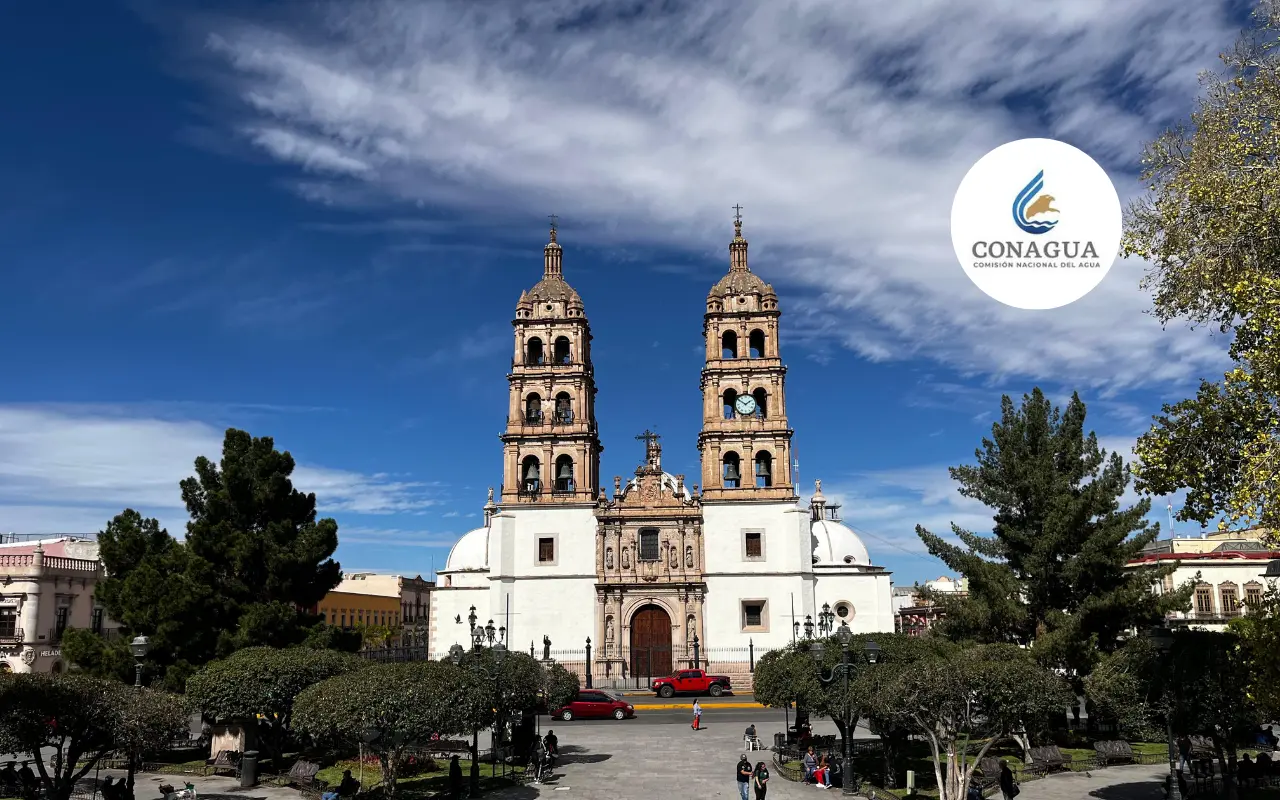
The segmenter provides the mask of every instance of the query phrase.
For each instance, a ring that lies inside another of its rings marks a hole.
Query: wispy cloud
[[[182,533],[185,516],[178,483],[192,474],[195,457],[203,455],[215,460],[221,457],[223,430],[205,421],[139,414],[139,409],[119,406],[0,406],[0,528],[33,531],[98,529],[123,508],[132,507],[157,516],[174,534]],[[292,479],[299,490],[316,494],[323,513],[387,514],[416,512],[437,504],[439,487],[392,475],[364,473],[315,465],[302,458]]]
[[[948,234],[950,199],[964,172],[983,152],[1010,139],[1045,135],[1072,141],[1103,161],[1129,196],[1140,145],[1190,110],[1198,75],[1235,36],[1230,2],[1083,1],[1046,8],[1010,0],[953,0],[892,6],[813,0],[799,6],[755,0],[620,6],[587,0],[493,3],[372,1],[324,7],[309,17],[256,19],[201,18],[202,48],[223,65],[219,85],[232,87],[227,119],[246,145],[298,169],[298,192],[321,204],[420,203],[455,211],[555,206],[576,221],[584,238],[722,254],[729,205],[745,204],[755,266],[792,296],[815,295],[807,326],[829,347],[845,347],[875,361],[925,356],[956,368],[1000,377],[1028,375],[1114,388],[1193,379],[1220,360],[1223,344],[1186,330],[1166,331],[1142,312],[1149,300],[1135,287],[1143,265],[1122,261],[1090,297],[1060,310],[1032,313],[999,307],[969,283],[954,260]]]

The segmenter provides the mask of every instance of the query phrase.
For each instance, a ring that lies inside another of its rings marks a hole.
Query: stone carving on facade
[[[629,547],[623,547],[621,555],[621,565],[623,570],[630,569]]]
[[[550,661],[550,653],[551,641],[548,635],[544,635],[543,646],[543,661]]]
[[[612,643],[614,636],[614,623],[613,618],[611,615],[606,618],[605,637],[607,643]]]
[[[686,630],[686,642],[690,647],[696,634],[696,620],[693,615],[689,615],[687,619]]]
[[[22,661],[28,666],[31,666],[36,661],[36,653],[34,649],[28,647],[23,650],[21,657]]]
[[[614,567],[614,559],[613,550],[611,547],[606,549],[605,562],[606,568],[612,570]]]
[[[685,564],[687,569],[694,569],[693,547],[691,545],[686,547],[685,552]]]
[[[679,565],[679,561],[678,548],[671,546],[673,547],[669,547],[670,559],[670,568],[673,570],[678,569]]]

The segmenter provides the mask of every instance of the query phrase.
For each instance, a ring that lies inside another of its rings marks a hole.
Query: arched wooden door
[[[664,609],[655,605],[646,605],[638,609],[632,618],[630,632],[630,674],[636,678],[664,676],[670,675],[672,671],[672,625],[670,617]]]

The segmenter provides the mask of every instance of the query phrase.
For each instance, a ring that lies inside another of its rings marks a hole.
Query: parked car
[[[581,690],[572,702],[553,711],[552,717],[567,721],[577,718],[612,718],[618,720],[634,718],[634,707],[619,696],[600,690]]]
[[[727,676],[712,676],[700,669],[680,670],[669,677],[654,678],[650,688],[661,697],[670,698],[677,694],[709,694],[715,698],[731,690],[731,679]]]

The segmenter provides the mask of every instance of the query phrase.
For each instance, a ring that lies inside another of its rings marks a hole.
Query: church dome
[[[517,319],[555,319],[567,317],[580,318],[584,316],[584,307],[580,296],[564,279],[562,270],[563,248],[558,244],[556,228],[552,227],[548,244],[544,248],[544,276],[530,290],[522,292],[517,304]]]
[[[813,554],[815,564],[833,566],[853,565],[866,566],[871,564],[868,550],[858,535],[851,529],[839,522],[829,519],[820,519],[812,521],[811,530],[814,545]]]
[[[448,556],[444,572],[488,570],[488,541],[489,527],[481,527],[468,532],[455,543]]]
[[[777,297],[773,287],[754,273],[745,271],[732,271],[721,278],[713,287],[708,294],[713,297],[723,297],[733,295],[759,294],[763,297]]]

